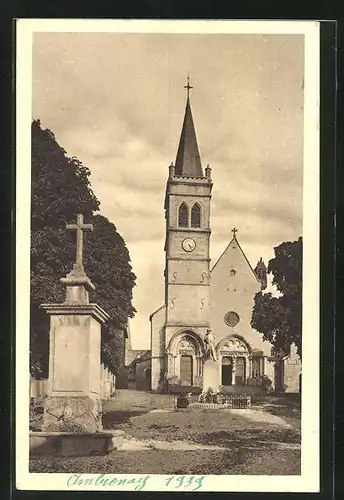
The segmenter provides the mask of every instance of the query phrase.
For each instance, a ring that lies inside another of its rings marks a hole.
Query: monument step
[[[125,436],[125,432],[120,430],[115,430],[107,431],[106,430],[96,433],[64,432],[30,432],[29,436],[30,456],[78,456],[105,455],[115,449],[119,448],[123,442]]]

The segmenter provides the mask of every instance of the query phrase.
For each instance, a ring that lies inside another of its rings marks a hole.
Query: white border
[[[292,34],[305,34],[304,128],[303,255],[303,312],[302,421],[301,476],[206,476],[199,491],[272,492],[319,492],[319,183],[319,66],[320,48],[319,43],[320,23],[312,21],[242,21],[98,20],[18,19],[17,24],[17,127],[16,131],[17,145],[16,160],[17,164],[16,259],[16,428],[16,485],[17,489],[52,490],[101,490],[96,486],[67,486],[68,474],[53,473],[29,474],[28,469],[29,444],[28,435],[29,395],[29,356],[30,244],[30,181],[31,146],[32,44],[32,32],[106,32],[157,33]],[[180,489],[173,490],[165,485],[166,475],[151,475],[144,491],[188,491]],[[116,485],[102,490],[116,491]],[[134,484],[132,488],[120,487],[119,490],[134,489]],[[95,478],[100,475],[86,475]]]

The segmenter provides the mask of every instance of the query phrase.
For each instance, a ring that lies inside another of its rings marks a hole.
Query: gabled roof
[[[153,312],[149,317],[149,321],[151,321],[154,315],[155,315],[161,310],[165,308],[166,308],[166,304],[163,304],[163,305]]]
[[[192,177],[203,177],[203,173],[194,125],[189,98],[188,96],[187,100],[184,119],[182,129],[175,165],[175,176]]]
[[[212,272],[216,266],[225,254],[234,241],[235,241],[236,244],[241,253],[246,261],[256,280],[259,282],[259,280],[255,272],[245,254],[240,245],[236,236],[234,235],[225,249],[215,263],[210,272]]]

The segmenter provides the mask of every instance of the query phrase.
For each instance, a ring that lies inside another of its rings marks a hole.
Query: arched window
[[[201,212],[200,205],[197,203],[195,203],[192,208],[191,213],[191,227],[199,228],[201,225]]]
[[[186,204],[186,203],[183,202],[180,206],[179,208],[178,215],[178,225],[181,227],[188,227],[188,208]]]

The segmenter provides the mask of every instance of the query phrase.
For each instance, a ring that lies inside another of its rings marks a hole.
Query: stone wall
[[[30,398],[37,400],[44,397],[48,394],[48,379],[42,379],[38,380],[31,378],[30,379]]]
[[[100,398],[103,399],[108,399],[114,394],[115,388],[116,379],[114,374],[102,363],[100,366]]]
[[[165,305],[151,316],[151,386],[151,390],[158,390],[161,379],[161,373],[164,368],[165,340],[165,328],[164,328],[166,316],[166,312]]]
[[[275,363],[276,363],[274,359],[270,358],[265,360],[264,374],[266,375],[271,382],[271,390],[275,390]]]
[[[297,348],[293,343],[290,349],[290,355],[284,359],[284,389],[286,393],[300,393],[300,386],[301,364],[301,360],[297,353]]]

